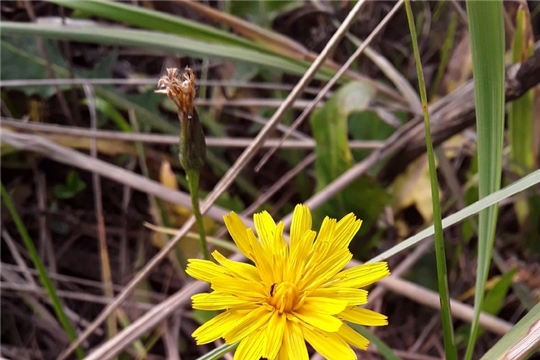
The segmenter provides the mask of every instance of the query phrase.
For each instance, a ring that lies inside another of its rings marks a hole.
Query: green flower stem
[[[193,109],[191,114],[187,114],[179,110],[178,115],[181,124],[180,143],[180,163],[186,172],[189,170],[195,170],[198,174],[204,165],[206,160],[206,145],[203,130],[197,113],[195,109]]]
[[[188,181],[191,198],[192,202],[193,210],[196,220],[197,227],[200,237],[200,241],[201,251],[203,255],[204,259],[209,260],[210,258],[203,221],[202,215],[200,211],[198,191],[199,189],[199,180],[200,172],[193,170],[186,170],[186,177]]]
[[[415,60],[423,111],[427,153],[428,159],[430,178],[433,210],[433,221],[435,232],[435,244],[438,284],[441,307],[441,311],[446,359],[451,360],[457,360],[457,353],[452,319],[450,305],[449,288],[448,287],[445,248],[442,225],[438,183],[437,179],[435,159],[431,135],[427,98],[423,71],[418,47],[416,29],[414,19],[414,15],[411,8],[410,0],[406,0],[405,4],[412,44]]]
[[[187,114],[179,109],[178,116],[181,124],[180,145],[180,162],[185,171],[191,197],[193,210],[196,220],[197,228],[200,238],[201,251],[205,260],[210,259],[202,215],[200,211],[199,198],[199,185],[200,171],[205,164],[206,152],[206,145],[203,130],[199,120],[197,112],[194,108],[191,114]]]

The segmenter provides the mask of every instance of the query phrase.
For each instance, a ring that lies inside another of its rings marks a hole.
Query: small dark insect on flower
[[[154,91],[157,93],[164,93],[174,102],[180,111],[188,115],[189,119],[192,114],[194,105],[193,104],[193,100],[196,96],[195,85],[195,77],[192,70],[187,65],[184,73],[180,74],[178,68],[167,68],[167,75],[160,78],[158,85],[159,90]]]
[[[271,285],[270,290],[270,296],[273,296],[274,291],[276,284],[277,283],[275,283]]]

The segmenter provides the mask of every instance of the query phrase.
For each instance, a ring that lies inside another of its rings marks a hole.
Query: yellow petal
[[[258,301],[266,297],[266,290],[260,282],[256,282],[248,280],[245,280],[238,278],[229,279],[225,278],[215,278],[212,283],[212,289],[218,292],[231,294],[243,299],[253,299],[254,301]]]
[[[346,342],[362,350],[367,350],[369,344],[369,340],[360,334],[350,327],[345,324],[339,329],[338,333]]]
[[[310,231],[312,227],[312,217],[309,208],[305,205],[297,204],[294,210],[291,227],[290,228],[290,246],[292,250],[297,244],[296,243],[300,241],[304,235],[306,231]]]
[[[224,222],[230,235],[240,251],[249,259],[253,260],[252,250],[248,236],[246,231],[247,229],[245,225],[241,220],[236,213],[232,212],[228,215],[224,215]]]
[[[362,221],[356,219],[356,217],[352,212],[343,218],[337,223],[336,228],[336,236],[334,240],[334,248],[348,248],[351,241],[361,227]]]
[[[263,212],[255,214],[253,218],[254,220],[255,228],[259,239],[264,249],[268,252],[270,252],[272,247],[272,243],[274,239],[274,235],[276,228],[276,224],[272,217],[267,211],[263,211]]]
[[[314,267],[312,272],[305,276],[303,280],[299,284],[300,287],[309,290],[322,286],[339,273],[352,258],[352,253],[350,253],[348,249],[341,249],[343,250],[333,252],[318,264],[313,264]]]
[[[332,286],[337,286],[355,288],[365,287],[385,277],[390,274],[387,262],[378,262],[376,263],[364,264],[343,271],[337,274],[332,280]]]
[[[186,271],[190,276],[198,280],[210,283],[214,278],[223,276],[226,277],[230,277],[229,272],[225,268],[218,265],[211,261],[198,259],[189,259]]]
[[[339,317],[346,321],[362,325],[369,326],[383,326],[388,324],[387,316],[384,315],[371,310],[366,309],[361,307],[356,306],[351,308],[347,308],[346,310],[339,314]]]
[[[266,252],[262,246],[257,240],[254,234],[252,229],[248,229],[247,232],[249,238],[252,245],[253,255],[253,260],[256,265],[263,283],[269,286],[274,283],[276,283],[273,268],[270,259],[269,253]]]
[[[336,219],[332,219],[326,216],[322,223],[316,241],[315,239],[313,250],[320,250],[319,247],[326,243],[327,247],[333,241],[335,232],[336,224]]]
[[[308,360],[308,353],[303,334],[299,324],[293,321],[287,321],[287,328],[284,335],[283,341],[283,345],[279,355],[278,359],[282,359],[286,360],[290,359],[299,360]]]
[[[227,330],[227,326],[231,317],[231,312],[225,312],[216,316],[199,327],[191,336],[195,339],[198,345],[200,345],[212,342],[222,337],[223,333]]]
[[[272,254],[276,255],[280,255],[284,254],[283,250],[287,248],[287,243],[286,243],[283,235],[284,229],[284,224],[283,222],[279,222],[276,227],[274,234],[274,238],[272,241],[271,249]],[[283,261],[283,258],[279,258],[278,261]]]
[[[319,331],[315,329],[312,330],[307,327],[302,327],[302,331],[306,339],[320,355],[330,360],[356,360],[357,356],[344,339],[342,339],[337,333],[327,333]]]
[[[253,303],[251,301],[247,301],[232,295],[214,292],[209,294],[197,294],[192,296],[192,307],[195,309],[206,310],[208,311],[229,309],[237,307],[244,307],[249,306]]]
[[[240,278],[257,282],[260,282],[261,280],[259,273],[256,267],[250,264],[239,262],[233,261],[228,259],[217,251],[213,251],[212,255],[216,261],[224,267],[233,275]]]
[[[368,291],[361,289],[346,288],[336,287],[330,287],[328,288],[318,288],[313,291],[310,295],[310,297],[323,297],[335,299],[343,300],[347,302],[347,306],[362,305],[367,303],[367,299]]]
[[[296,311],[293,311],[293,315],[308,324],[321,330],[328,332],[337,332],[342,324],[342,321],[336,317],[332,315],[325,314],[319,313],[312,311],[307,311],[302,307]]]
[[[311,247],[316,236],[316,232],[310,230],[305,232],[301,239],[295,243],[294,246],[292,242],[290,246],[290,251],[288,268],[291,269],[287,274],[288,278],[283,279],[290,281],[294,283],[298,283],[300,279],[304,276],[304,271],[308,258],[309,251]]]
[[[316,297],[308,296],[302,306],[301,305],[302,313],[315,312],[323,314],[334,315],[340,313],[346,309],[347,305],[347,301],[336,299],[324,297]]]
[[[282,344],[287,321],[285,314],[279,314],[278,312],[274,312],[273,316],[270,319],[262,336],[265,338],[266,347],[263,353],[263,357],[267,359],[275,359],[280,351]]]
[[[257,330],[266,326],[273,313],[261,306],[248,313],[238,314],[230,323],[229,328],[223,336],[228,344],[235,343],[250,335]]]
[[[265,341],[261,341],[261,336],[262,328],[250,335],[241,341],[234,355],[234,359],[241,360],[259,360],[262,358],[265,345]]]

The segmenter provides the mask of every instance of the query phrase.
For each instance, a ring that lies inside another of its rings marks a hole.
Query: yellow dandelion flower
[[[234,357],[241,360],[278,359],[308,360],[306,341],[319,353],[327,359],[347,360],[357,358],[350,345],[365,350],[370,342],[351,328],[347,323],[353,323],[369,326],[387,325],[387,317],[359,306],[367,303],[367,291],[359,288],[367,286],[387,276],[389,272],[386,262],[367,264],[343,270],[352,257],[348,249],[350,242],[361,226],[361,222],[352,213],[340,220],[325,218],[318,235],[311,229],[312,219],[309,208],[304,205],[297,205],[294,211],[288,245],[283,236],[284,223],[276,223],[266,211],[253,216],[258,239],[252,229],[246,227],[234,212],[224,217],[226,226],[238,248],[254,265],[231,261],[217,251],[212,254],[218,264],[206,260],[194,259],[189,260],[187,271],[192,277],[211,284],[212,293],[194,295],[192,299],[195,310],[226,310],[200,327],[192,334],[199,345],[209,343],[222,337],[228,345],[240,342]]]

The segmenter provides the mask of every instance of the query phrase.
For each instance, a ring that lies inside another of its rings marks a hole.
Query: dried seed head
[[[206,158],[206,144],[203,129],[200,123],[197,112],[194,107],[193,101],[196,94],[195,87],[195,78],[192,70],[186,66],[185,73],[179,74],[178,68],[173,68],[167,69],[167,75],[160,78],[158,85],[159,90],[154,91],[157,93],[164,93],[175,103],[178,109],[178,117],[181,125],[180,138],[180,163],[186,171],[199,171],[204,166]]]
[[[157,93],[165,93],[176,105],[181,113],[182,111],[189,118],[191,117],[193,110],[193,100],[196,94],[195,87],[195,78],[192,70],[186,65],[185,72],[179,75],[179,70],[176,68],[167,68],[167,75],[160,78],[158,85],[159,90],[154,91]]]

